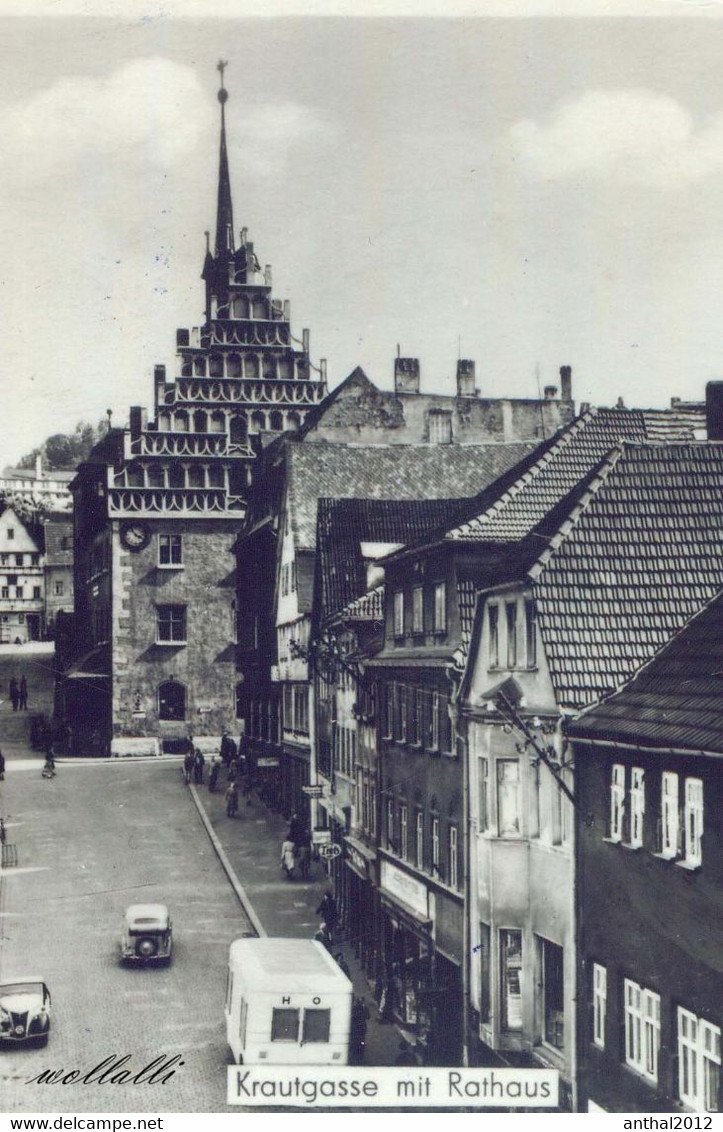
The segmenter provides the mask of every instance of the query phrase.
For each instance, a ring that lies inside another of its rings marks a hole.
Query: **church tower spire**
[[[224,86],[224,71],[227,65],[226,61],[220,60],[217,67],[221,77],[221,83],[217,98],[221,106],[221,125],[216,232],[215,253],[216,257],[234,252],[233,215],[226,139],[225,106],[228,99],[228,93]]]

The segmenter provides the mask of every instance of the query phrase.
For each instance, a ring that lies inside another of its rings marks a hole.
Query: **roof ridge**
[[[624,441],[603,458],[584,493],[555,533],[548,541],[548,545],[539,557],[527,571],[527,576],[533,580],[537,580],[552,556],[574,528],[579,519],[608,478],[622,456],[625,445]],[[654,447],[653,443],[647,446]]]
[[[573,421],[543,455],[529,468],[491,505],[480,515],[474,516],[446,533],[445,537],[451,539],[457,537],[456,531],[463,531],[471,522],[478,523],[489,522],[505,507],[556,458],[589,423],[600,412],[595,408],[591,407]]]

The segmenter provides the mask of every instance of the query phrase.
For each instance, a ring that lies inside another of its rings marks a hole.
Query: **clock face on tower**
[[[124,524],[121,528],[120,535],[121,541],[126,548],[132,551],[138,551],[144,548],[150,540],[150,531],[145,523],[138,521],[132,521]]]

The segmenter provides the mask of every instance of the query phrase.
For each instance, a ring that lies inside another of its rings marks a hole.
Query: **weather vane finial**
[[[228,64],[227,61],[219,60],[217,67],[221,77],[221,87],[218,96],[220,102],[224,103],[228,99],[228,94],[224,87],[224,71]]]

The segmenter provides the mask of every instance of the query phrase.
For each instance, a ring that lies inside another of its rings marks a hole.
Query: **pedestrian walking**
[[[329,932],[333,934],[335,928],[338,920],[338,910],[336,901],[332,892],[329,889],[325,894],[316,910],[316,914],[321,916],[328,928]]]
[[[292,880],[295,867],[295,847],[293,842],[288,838],[282,843],[281,854],[281,867],[284,869],[287,879]]]
[[[298,845],[302,841],[305,831],[305,824],[303,820],[297,813],[293,813],[290,821],[288,838]]]
[[[16,680],[14,677],[10,680],[9,689],[9,693],[12,704],[13,711],[17,711],[19,702],[19,688]]]
[[[5,766],[5,757],[0,749],[0,780],[4,780]]]
[[[199,785],[203,783],[203,777],[205,762],[205,758],[200,749],[196,749],[194,755],[193,773],[194,779],[194,783]]]
[[[300,874],[303,880],[307,880],[309,877],[311,862],[311,847],[309,834],[307,832],[298,847],[298,862]]]
[[[239,772],[239,765],[238,758],[235,756],[230,759],[228,764],[227,779],[230,782],[237,780]]]
[[[221,765],[221,764],[217,756],[213,756],[210,766],[208,784],[209,792],[215,792],[218,781]]]
[[[28,710],[28,690],[26,677],[23,673],[21,676],[19,688],[19,710]]]
[[[350,1064],[362,1064],[364,1059],[365,1045],[367,1030],[370,1014],[365,998],[356,995],[353,1000],[351,1019]]]
[[[226,813],[229,818],[235,817],[238,811],[238,787],[236,782],[230,782],[225,792]]]
[[[220,752],[221,759],[224,765],[228,766],[229,762],[236,756],[236,747],[233,740],[225,728],[222,733]]]
[[[190,784],[191,778],[194,768],[195,759],[193,749],[190,749],[186,754],[184,758],[183,768],[184,770],[184,777],[186,785]]]

